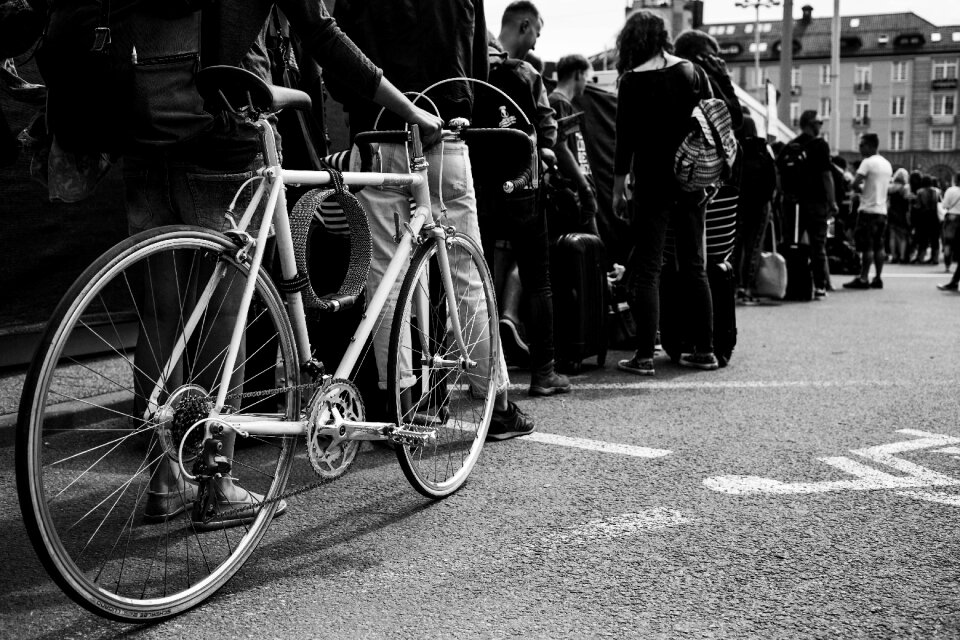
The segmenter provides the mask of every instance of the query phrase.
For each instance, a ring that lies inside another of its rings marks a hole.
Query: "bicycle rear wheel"
[[[81,275],[55,310],[26,378],[20,406],[16,446],[16,474],[21,511],[33,546],[47,571],[67,595],[86,608],[108,618],[130,621],[171,617],[201,602],[226,582],[248,558],[267,529],[278,503],[252,509],[240,527],[224,528],[196,522],[191,510],[198,487],[180,478],[164,496],[150,494],[163,474],[175,479],[177,450],[189,425],[208,415],[210,397],[218,392],[237,301],[250,273],[236,258],[236,246],[223,235],[191,227],[167,227],[138,234],[108,251]],[[283,304],[269,278],[261,271],[258,275],[240,356],[230,379],[232,397],[254,385],[264,391],[257,397],[231,398],[225,412],[293,419],[299,411],[298,392],[276,388],[298,384],[299,368],[291,328]],[[294,437],[252,437],[234,447],[224,438],[224,452],[243,488],[270,499],[282,492],[292,463]],[[173,355],[178,340],[183,346],[182,356]],[[214,292],[204,306],[204,290]],[[188,330],[191,315],[200,321]]]
[[[442,498],[455,492],[467,479],[481,452],[492,414],[497,389],[500,354],[496,302],[491,275],[481,251],[475,242],[460,232],[446,240],[455,297],[449,301],[444,292],[437,256],[437,240],[426,241],[416,252],[401,287],[392,327],[388,365],[388,393],[394,404],[398,423],[402,428],[423,433],[434,432],[437,438],[426,443],[400,445],[396,450],[401,467],[413,487],[427,497]],[[459,319],[467,353],[461,354],[453,333],[451,320],[454,316]],[[472,368],[462,365],[461,355],[477,364]]]

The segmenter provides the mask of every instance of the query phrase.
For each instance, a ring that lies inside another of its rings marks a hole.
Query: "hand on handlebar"
[[[408,120],[410,124],[415,124],[419,126],[423,147],[427,148],[439,142],[441,137],[442,131],[443,121],[440,117],[430,113],[419,107],[414,106],[410,117]]]

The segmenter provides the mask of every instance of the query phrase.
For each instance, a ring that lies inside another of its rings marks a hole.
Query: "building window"
[[[890,138],[889,151],[902,151],[904,148],[904,131],[890,131]]]
[[[819,109],[818,113],[821,119],[826,119],[831,117],[831,99],[828,97],[821,97],[820,100]]]
[[[791,126],[795,128],[799,127],[799,120],[801,112],[801,104],[798,102],[791,102],[790,107],[790,116]]]
[[[800,67],[793,67],[791,70],[791,87],[800,87],[802,84],[802,76]]]
[[[754,24],[750,23],[749,23],[744,26],[744,33],[747,34],[752,34],[754,29]]]
[[[903,61],[897,61],[892,64],[892,82],[903,82],[907,81],[907,62]]]
[[[931,42],[940,42],[942,38],[941,34],[938,32],[934,32],[932,33],[931,34]]]
[[[936,60],[933,62],[932,77],[934,80],[945,79],[956,79],[958,76],[958,64],[957,60]]]
[[[860,19],[858,18],[852,18],[849,24],[851,28],[858,28],[860,25]]]
[[[759,51],[762,53],[768,51],[768,43],[762,41],[759,45]],[[752,54],[757,51],[757,43],[754,42],[749,45],[749,50]]]
[[[960,42],[960,32],[953,32],[951,38],[953,42]]]
[[[820,85],[827,85],[831,84],[831,66],[828,64],[821,64],[820,67]]]
[[[868,64],[866,65],[856,65],[855,70],[855,85],[869,85],[872,81],[872,66]]]
[[[725,31],[726,35],[734,35],[736,31],[736,26],[734,25],[729,25],[731,26],[727,26]]]
[[[863,124],[869,124],[870,110],[870,104],[869,100],[856,100],[854,106],[855,107],[854,116],[857,122]]]
[[[934,116],[951,116],[956,115],[956,93],[935,93],[931,95],[931,114]]]
[[[930,149],[936,151],[948,151],[954,149],[954,145],[955,133],[954,129],[932,129],[930,133]]]
[[[894,96],[891,100],[891,110],[890,115],[894,117],[905,117],[905,96]]]
[[[772,23],[765,23],[761,25],[760,26],[760,31],[763,33],[770,33],[772,30]]]

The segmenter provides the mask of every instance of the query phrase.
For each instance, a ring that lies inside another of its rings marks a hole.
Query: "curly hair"
[[[647,10],[640,10],[629,17],[617,38],[617,45],[619,57],[616,70],[621,74],[649,60],[662,51],[673,52],[673,46],[663,18]]]

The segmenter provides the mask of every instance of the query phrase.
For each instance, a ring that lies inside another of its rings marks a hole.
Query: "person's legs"
[[[829,288],[829,264],[826,251],[828,208],[825,203],[806,203],[801,214],[810,244],[811,258],[811,265],[814,287],[819,290],[825,290]]]
[[[875,268],[875,278],[872,282],[873,288],[882,288],[881,274],[886,260],[886,256],[884,248],[885,243],[884,240],[887,224],[886,215],[876,215],[871,223],[872,227],[873,251],[873,260]]]
[[[233,198],[240,186],[253,175],[254,162],[236,171],[211,170],[190,165],[127,157],[124,172],[128,224],[132,233],[168,224],[185,223],[223,231],[229,226],[222,214],[223,203]],[[184,315],[189,313],[198,292],[212,275],[211,266],[192,263],[189,256],[176,264],[168,260],[152,260],[142,302],[143,321],[135,352],[135,415],[145,415],[148,400],[164,369],[177,334],[183,327]],[[214,395],[220,383],[221,367],[208,365],[223,356],[229,344],[238,315],[244,283],[235,273],[223,279],[214,292],[208,308],[216,310],[216,321],[200,328],[205,332],[197,341],[198,351],[190,355],[192,369],[198,373],[195,382]],[[164,496],[176,495],[183,499],[192,499],[197,491],[182,480],[177,465],[163,457],[151,475],[147,517],[151,517],[151,509],[167,507]],[[218,501],[255,502],[262,498],[237,486],[230,475],[217,480],[216,492]],[[228,383],[231,390],[241,390],[244,378],[245,343],[241,340],[237,363]],[[236,433],[229,430],[222,437],[222,455],[232,460]],[[183,383],[183,361],[164,384],[167,393]],[[248,188],[237,202],[238,211],[249,204],[252,189]],[[255,216],[250,228],[259,224],[261,216]]]
[[[530,394],[535,395],[549,395],[568,392],[571,387],[567,377],[555,373],[554,316],[550,270],[550,261],[545,212],[531,201],[528,206],[514,215],[515,224],[511,231],[511,241],[516,250],[517,266],[527,302],[528,342],[530,348],[531,370]]]
[[[713,355],[713,314],[711,293],[707,277],[703,243],[705,219],[704,208],[699,202],[696,194],[683,193],[678,200],[672,219],[676,233],[676,244],[680,281],[686,288],[689,302],[690,324],[693,331],[692,337],[696,355]]]
[[[627,291],[630,307],[635,319],[636,329],[635,360],[653,360],[659,317],[659,277],[661,269],[666,228],[670,214],[670,204],[662,202],[658,203],[635,203],[636,210],[632,223],[635,246],[630,258],[627,274]]]

